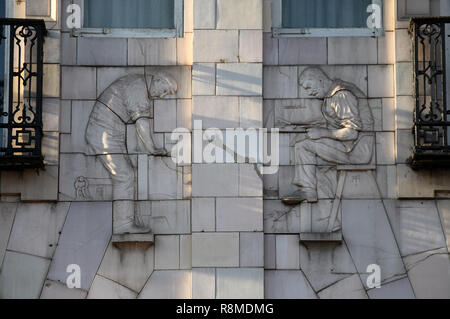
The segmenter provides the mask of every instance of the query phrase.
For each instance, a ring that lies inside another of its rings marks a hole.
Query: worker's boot
[[[117,235],[126,234],[145,234],[150,233],[151,230],[150,227],[142,225],[137,225],[135,217],[135,205],[134,201],[113,201],[113,234]]]

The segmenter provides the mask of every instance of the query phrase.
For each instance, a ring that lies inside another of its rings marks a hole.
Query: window
[[[44,20],[28,19],[14,19],[0,18],[0,57],[3,85],[2,89],[5,97],[0,100],[0,169],[12,169],[39,168],[43,166],[42,147],[41,147],[43,131],[42,122],[43,59],[43,49],[44,37],[47,33]]]
[[[279,0],[273,9],[274,15],[273,20],[275,25],[273,30],[275,36],[295,37],[352,36],[378,36],[382,34],[382,0]]]
[[[183,37],[183,0],[108,0],[107,4],[102,0],[84,0],[82,4],[82,29],[76,31],[74,35],[89,36],[132,37]]]
[[[411,24],[411,31],[413,36],[414,50],[415,99],[413,132],[414,136],[414,146],[413,153],[409,161],[413,168],[444,166],[449,167],[450,163],[450,96],[448,92],[450,88],[450,65],[446,63],[450,57],[450,52],[447,48],[450,44],[450,18],[413,18]]]

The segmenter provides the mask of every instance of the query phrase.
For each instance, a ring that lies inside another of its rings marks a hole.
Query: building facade
[[[137,7],[115,0],[107,10],[96,0],[6,0],[3,17],[27,20],[1,20],[7,32],[2,45],[4,93],[0,158],[0,298],[450,298],[450,186],[447,91],[448,75],[446,64],[450,20],[432,18],[450,16],[450,1],[438,0],[335,1],[250,0],[190,0],[148,1],[150,7]],[[29,19],[41,19],[46,23],[23,27]],[[20,34],[23,51],[12,51]]]

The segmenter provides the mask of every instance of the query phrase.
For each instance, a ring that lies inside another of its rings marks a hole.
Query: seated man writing
[[[300,188],[292,194],[282,199],[286,205],[297,205],[303,201],[314,202],[318,201],[316,169],[318,158],[334,164],[369,164],[372,158],[374,138],[372,133],[367,133],[373,131],[373,118],[365,95],[353,84],[338,80],[332,80],[319,68],[306,68],[299,77],[299,84],[309,97],[323,100],[321,111],[324,119],[320,121],[315,117],[311,117],[311,113],[308,109],[296,110],[295,116],[287,115],[286,124],[307,127],[306,139],[295,144],[295,175],[292,183]]]

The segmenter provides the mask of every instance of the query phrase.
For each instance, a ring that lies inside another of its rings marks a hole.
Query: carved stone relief
[[[134,74],[125,76],[112,83],[98,98],[89,117],[85,135],[86,141],[89,147],[90,155],[95,155],[100,161],[109,174],[112,184],[113,216],[113,234],[117,235],[130,234],[147,234],[151,232],[149,226],[142,223],[136,212],[136,177],[134,166],[127,148],[127,126],[135,125],[137,142],[144,146],[146,153],[153,156],[168,156],[167,150],[156,146],[149,120],[151,116],[152,100],[175,94],[178,89],[178,84],[172,76],[162,71],[147,71],[145,75]],[[76,197],[89,198],[91,190],[89,188],[92,183],[88,177],[80,176],[75,180]]]
[[[341,200],[347,170],[369,170],[374,168],[369,165],[372,161],[374,146],[374,120],[365,94],[353,84],[339,80],[331,80],[320,68],[306,68],[299,77],[300,88],[309,99],[303,99],[292,104],[282,103],[275,105],[275,125],[285,132],[298,133],[296,140],[290,144],[294,149],[294,159],[295,169],[292,185],[296,188],[292,193],[281,199],[285,205],[300,205],[300,231],[301,239],[308,240],[341,240]]]

